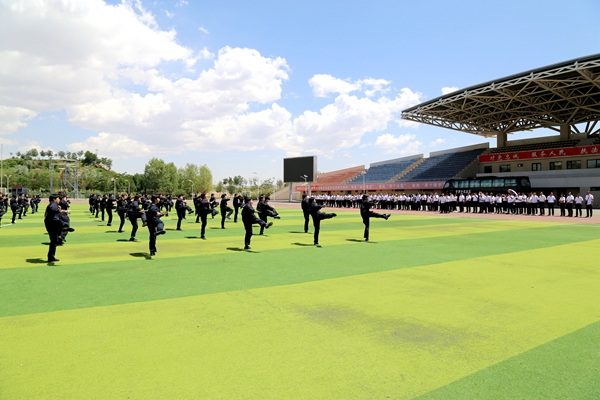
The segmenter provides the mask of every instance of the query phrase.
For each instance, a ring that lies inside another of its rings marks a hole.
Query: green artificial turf
[[[168,232],[157,240],[158,256],[148,256],[146,229],[140,227],[137,243],[128,242],[130,225],[125,225],[126,233],[118,234],[118,216],[110,228],[88,214],[84,205],[75,205],[71,221],[76,230],[57,251],[58,263],[45,264],[46,238],[40,213],[0,229],[0,398],[382,398],[549,398],[543,394],[558,393],[562,399],[577,388],[578,398],[590,398],[599,391],[593,372],[575,372],[597,368],[600,353],[592,350],[598,338],[600,272],[590,261],[600,256],[597,225],[464,218],[423,213],[393,216],[389,221],[372,220],[370,243],[362,241],[362,224],[357,211],[340,211],[336,219],[323,221],[319,248],[312,246],[312,234],[302,233],[303,219],[300,210],[280,209],[281,219],[263,236],[254,235],[251,252],[243,251],[243,225],[227,221],[227,229],[220,229],[220,217],[210,221],[206,240],[199,240],[199,225],[185,219],[182,231],[176,231],[173,217],[164,218]],[[526,359],[527,370],[517,367]]]

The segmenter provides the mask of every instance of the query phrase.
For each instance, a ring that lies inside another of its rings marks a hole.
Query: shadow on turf
[[[130,242],[130,240],[128,239],[118,239],[115,241],[120,242]]]
[[[354,242],[359,243],[376,244],[377,242],[368,241],[357,239],[351,238],[353,239],[346,239],[346,241]]]
[[[145,258],[147,260],[152,260],[152,258],[149,253],[130,253],[131,256],[141,258]]]
[[[240,247],[228,247],[227,250],[232,251],[244,252],[253,253],[258,253],[260,252],[249,250],[245,250],[244,248]]]
[[[313,244],[303,243],[296,242],[294,243],[290,243],[293,245],[305,247],[317,247]]]
[[[309,233],[311,232],[297,231],[288,231],[288,233],[299,234],[304,234]]]
[[[39,258],[34,258],[36,259],[26,259],[27,264],[28,263],[37,264],[47,264],[48,262],[47,260]]]

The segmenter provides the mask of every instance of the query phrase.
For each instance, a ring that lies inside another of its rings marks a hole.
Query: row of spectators
[[[502,194],[498,193],[448,194],[429,193],[405,194],[373,194],[368,198],[375,203],[377,209],[394,210],[428,211],[444,213],[452,212],[513,214],[532,215],[553,215],[556,207],[560,212],[560,216],[582,217],[582,208],[586,208],[586,217],[591,217],[593,212],[594,196],[588,191],[584,198],[579,193],[575,196],[569,191],[567,195],[562,194],[557,198],[552,191],[546,196],[543,192],[519,193],[512,191],[512,193]],[[316,201],[320,204],[330,207],[345,208],[359,208],[362,201],[362,195],[316,195]]]

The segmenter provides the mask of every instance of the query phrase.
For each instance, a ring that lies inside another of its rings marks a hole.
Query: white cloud
[[[97,136],[91,137],[82,142],[69,144],[67,148],[71,151],[76,151],[90,149],[98,149],[98,152],[102,154],[110,154],[111,157],[116,158],[125,158],[135,156],[153,155],[154,153],[150,146],[122,135],[101,132]],[[160,150],[159,148],[155,148],[154,151]]]
[[[363,80],[358,80],[354,82],[337,78],[327,74],[316,74],[308,81],[313,90],[313,95],[316,97],[326,97],[330,94],[345,94],[357,91],[364,91],[367,97],[371,97],[379,92],[384,93],[389,91],[388,85],[391,85],[391,80],[367,78]]]
[[[46,151],[51,150],[55,151],[50,147],[49,146],[45,147],[42,147],[39,142],[35,141],[27,140],[25,145],[18,148],[17,150],[22,152],[26,152],[32,149],[34,149],[38,150],[38,152],[43,150]]]
[[[445,95],[456,91],[460,89],[457,87],[443,87],[441,90],[442,94]]]
[[[175,7],[182,7],[189,4],[188,1],[184,0],[182,0],[178,1],[175,5]]]
[[[171,12],[170,12],[167,10],[163,10],[168,18],[171,19],[175,16],[175,14]]]
[[[438,138],[430,143],[430,147],[434,147],[444,143],[446,142],[446,140],[441,138]]]
[[[70,123],[100,133],[69,145],[69,150],[98,149],[108,157],[117,158],[148,154],[156,155],[177,154],[190,149],[205,151],[280,149],[291,155],[312,152],[331,157],[338,151],[358,145],[365,133],[384,131],[390,122],[397,121],[401,110],[418,103],[422,95],[404,87],[394,96],[389,96],[391,81],[369,78],[352,82],[327,75],[316,75],[308,81],[316,97],[337,96],[319,111],[307,110],[295,117],[276,102],[281,99],[283,83],[289,79],[289,66],[284,58],[262,56],[256,49],[224,47],[214,54],[207,48],[196,50],[179,45],[175,30],[164,31],[158,27],[153,15],[144,9],[139,1],[132,0],[113,6],[98,0],[16,0],[10,3],[0,3],[0,93],[0,133],[10,133],[25,125],[27,120],[44,111],[66,110]],[[195,73],[192,68],[201,60],[212,60],[212,66]],[[172,74],[173,65],[179,64],[179,71]]]
[[[11,133],[15,131],[19,128],[24,127],[27,125],[24,121],[28,120],[34,117],[36,114],[34,111],[20,107],[10,107],[4,106],[0,104],[0,134],[6,134]]]
[[[17,145],[20,143],[16,140],[5,138],[0,136],[0,144],[5,145]]]
[[[208,30],[207,29],[203,27],[199,27],[199,30],[205,34],[208,34],[206,35],[210,34]]]
[[[418,102],[419,95],[407,89],[402,89],[399,95],[393,99],[382,97],[375,101],[369,98],[361,98],[344,94],[337,97],[334,102],[321,109],[319,113],[311,111],[306,111],[294,120],[294,134],[285,150],[302,149],[306,152],[314,152],[318,154],[331,154],[338,150],[358,145],[363,135],[368,132],[380,131],[386,129],[388,124],[398,112]]]
[[[351,83],[329,75],[323,74],[316,74],[309,81],[310,86],[312,87],[314,96],[317,97],[327,97],[328,94],[333,93],[337,93],[346,94],[360,89],[360,84],[356,83]]]
[[[377,137],[374,146],[383,149],[385,154],[392,154],[396,153],[401,154],[417,154],[422,143],[414,140],[416,136],[412,134],[402,134],[397,137],[391,134],[387,133]]]

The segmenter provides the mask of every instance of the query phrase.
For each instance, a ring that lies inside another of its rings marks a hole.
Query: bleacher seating
[[[495,148],[490,149],[489,154],[508,153],[516,152],[521,151],[529,151],[549,149],[553,148],[574,147],[579,143],[579,139],[570,139],[572,140],[567,140],[547,142],[535,143],[530,143],[519,145],[507,146]]]
[[[403,161],[380,165],[370,167],[367,171],[364,177],[364,183],[380,183],[387,182],[416,162],[419,159],[412,159]],[[356,184],[363,183],[363,175],[359,175],[347,183],[350,184]]]
[[[452,178],[475,160],[475,158],[486,150],[485,147],[468,151],[452,153],[447,153],[442,155],[430,157],[420,164],[414,169],[396,181],[400,182],[433,181],[440,181]]]
[[[353,178],[359,174],[364,170],[364,166],[360,166],[347,169],[335,171],[319,174],[315,184],[320,185],[338,185],[345,184],[349,180]]]

